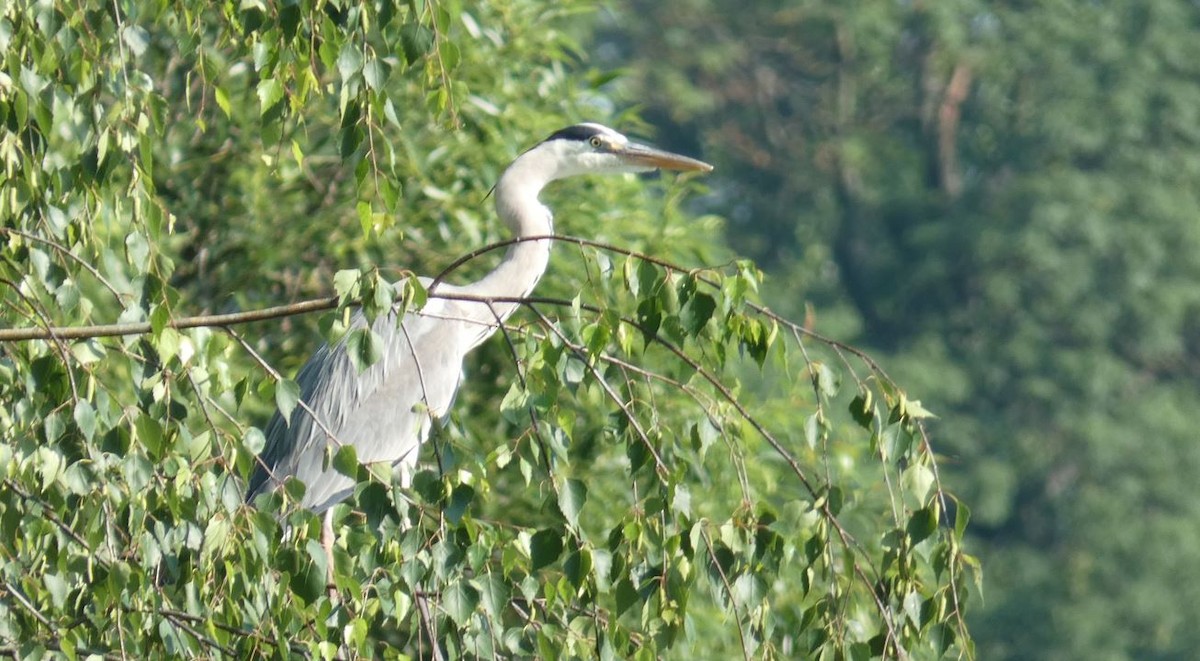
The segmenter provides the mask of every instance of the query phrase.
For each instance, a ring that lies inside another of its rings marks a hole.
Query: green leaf
[[[558,494],[558,502],[560,510],[572,528],[578,529],[578,519],[587,497],[587,487],[582,481],[572,478],[566,480]]]
[[[924,601],[921,595],[918,591],[914,590],[906,594],[903,600],[903,608],[906,615],[914,626],[920,627],[922,625],[921,618],[921,607]]]
[[[426,304],[428,300],[428,292],[426,288],[417,277],[413,276],[403,280],[401,295],[404,310],[418,310],[423,308]]]
[[[955,521],[954,525],[956,538],[961,541],[963,539],[971,514],[970,509],[962,502],[955,500]]]
[[[662,322],[662,313],[659,301],[653,298],[645,298],[638,305],[636,318],[639,328],[642,332],[644,341],[647,345],[654,341]]]
[[[639,601],[639,596],[631,581],[626,577],[616,583],[615,597],[616,615],[619,617],[628,610],[632,606]]]
[[[274,396],[277,408],[284,420],[286,424],[290,425],[291,416],[300,399],[301,391],[299,386],[295,381],[288,379],[282,379],[276,382]]]
[[[910,537],[913,544],[917,544],[927,538],[937,529],[939,518],[936,507],[927,507],[914,512],[906,527],[906,532]]]
[[[909,495],[913,503],[921,504],[925,502],[935,482],[935,477],[933,471],[923,464],[918,463],[907,468],[901,476],[901,485]]]
[[[175,328],[163,328],[153,343],[159,355],[161,361],[166,364],[179,355],[179,351],[181,346],[182,336]]]
[[[840,512],[844,504],[845,494],[841,487],[835,486],[830,486],[825,496],[828,510],[831,516],[837,516]]]
[[[451,70],[457,67],[461,58],[460,50],[453,40],[446,40],[439,44],[439,54],[444,66],[447,70]]]
[[[924,408],[919,400],[912,400],[902,399],[904,405],[903,410],[905,415],[910,418],[915,419],[936,418],[937,416],[928,410]]]
[[[289,40],[293,39],[296,35],[301,22],[302,16],[301,8],[299,3],[286,3],[278,7],[279,15],[279,24],[283,32],[285,39]]]
[[[687,300],[680,312],[680,317],[685,330],[692,336],[698,335],[712,317],[716,309],[716,300],[710,295],[706,293],[696,293]]]
[[[389,313],[392,309],[395,301],[395,290],[392,284],[383,279],[376,271],[371,282],[370,298],[364,301],[364,309],[368,314],[368,318],[372,318]]]
[[[306,488],[303,482],[294,478],[289,478],[284,483],[284,490],[290,500],[297,502],[302,501]]]
[[[633,256],[628,256],[624,262],[623,271],[624,282],[628,291],[634,296],[637,297],[640,291],[637,275],[637,266],[641,263],[640,259]]]
[[[872,399],[870,391],[865,389],[849,403],[849,411],[855,422],[865,429],[872,430],[872,425],[874,418],[874,413],[872,403]]]
[[[804,427],[804,431],[806,442],[811,450],[815,450],[821,437],[821,432],[822,426],[820,413],[814,413],[806,417]]]
[[[90,338],[77,342],[71,346],[71,351],[75,358],[80,364],[85,365],[93,364],[105,358],[107,351],[102,343],[97,338]],[[0,371],[4,366],[0,363]]]
[[[671,501],[671,509],[677,512],[684,517],[691,517],[691,501],[692,499],[690,491],[686,484],[682,483],[674,484],[673,495]]]
[[[570,584],[578,590],[582,589],[587,585],[587,581],[590,577],[593,569],[591,551],[586,547],[582,547],[577,551],[569,554],[563,564],[563,572]]]
[[[90,442],[93,440],[96,429],[96,422],[94,409],[88,400],[81,399],[77,403],[74,410],[74,419],[78,428],[86,440]]]
[[[368,238],[374,225],[371,204],[366,201],[359,201],[356,205],[356,210],[360,225],[364,238]]]
[[[434,39],[433,33],[423,25],[414,22],[403,26],[400,33],[402,53],[406,61],[410,66],[419,60],[432,50]]]
[[[339,154],[344,159],[348,159],[353,156],[361,144],[364,136],[364,131],[356,122],[344,127],[340,133],[341,139],[339,147]]]
[[[48,573],[43,576],[43,581],[50,596],[52,605],[57,609],[61,609],[65,605],[67,596],[69,592],[69,586],[67,582],[63,577],[56,573]]]
[[[519,381],[514,380],[502,400],[500,406],[500,411],[505,420],[513,423],[517,423],[524,419],[527,420],[528,413],[527,410],[529,397],[528,392],[524,389]]]
[[[762,579],[754,574],[746,573],[738,577],[733,584],[732,595],[735,604],[744,609],[754,609],[762,602],[766,592],[766,586]]]
[[[146,30],[136,25],[129,25],[124,28],[121,33],[123,41],[130,51],[135,57],[139,57],[147,50],[149,43],[149,35]]]
[[[344,269],[336,272],[334,278],[334,285],[335,291],[339,299],[339,305],[345,305],[351,302],[359,296],[360,287],[361,271],[357,269]]]
[[[138,232],[130,232],[126,237],[125,242],[127,262],[139,272],[145,272],[147,268],[150,248],[144,236]]]
[[[592,548],[593,573],[597,588],[602,593],[607,592],[611,587],[611,573],[613,562],[613,556],[611,552],[605,549]]]
[[[530,546],[532,565],[531,569],[535,571],[549,565],[558,559],[563,549],[563,539],[559,533],[551,529],[542,529],[533,535],[530,541]]]
[[[815,370],[814,375],[820,392],[826,397],[832,398],[837,396],[839,388],[839,376],[825,362],[815,362],[812,367]]]
[[[475,489],[469,485],[465,484],[458,484],[454,489],[451,495],[449,504],[446,508],[445,513],[446,519],[452,524],[456,525],[461,522],[468,507],[475,495]]]
[[[572,354],[562,354],[560,361],[561,368],[559,376],[561,380],[564,384],[577,385],[581,383],[588,374],[587,364],[576,355]]]
[[[348,41],[342,48],[337,59],[337,67],[343,81],[344,82],[348,81],[363,68],[363,56],[356,43],[352,41]]]
[[[654,295],[663,283],[664,279],[663,273],[659,267],[651,262],[646,260],[639,260],[637,267],[637,287],[643,297],[649,297]]]
[[[284,97],[284,87],[277,79],[271,78],[260,81],[257,87],[257,94],[260,101],[260,115],[264,115],[276,105]]]
[[[144,455],[140,453],[128,454],[121,463],[122,476],[131,490],[135,492],[141,491],[147,487],[153,477],[154,469]]]
[[[44,417],[42,423],[46,441],[53,443],[66,431],[66,424],[57,412],[52,412]]]
[[[231,105],[227,92],[221,87],[216,87],[214,91],[214,97],[218,106],[223,112],[227,118],[232,118]]]
[[[162,453],[165,443],[162,425],[154,418],[144,412],[137,417],[134,426],[137,439],[151,454],[156,456]],[[262,436],[261,431],[258,436]]]
[[[506,582],[500,577],[490,573],[475,582],[479,590],[482,604],[485,612],[494,620],[498,620],[505,611],[511,594]]]
[[[151,331],[152,335],[160,336],[165,328],[167,328],[171,320],[171,313],[170,308],[166,305],[158,305],[153,307],[150,314]]]
[[[255,427],[248,427],[243,438],[243,445],[246,451],[254,455],[260,454],[265,447],[266,438],[262,431]]]
[[[382,341],[377,334],[367,328],[357,328],[346,336],[347,350],[352,363],[357,371],[361,372],[378,362],[382,356],[383,350]]]
[[[69,313],[75,310],[78,306],[81,299],[81,295],[79,289],[74,282],[67,280],[58,289],[55,294],[56,301],[61,311],[65,313]]]
[[[55,449],[51,447],[42,446],[37,448],[36,455],[38,462],[37,464],[41,479],[41,486],[42,490],[46,490],[50,488],[63,472],[64,464],[63,456]]]
[[[588,325],[583,328],[581,334],[588,352],[592,354],[599,354],[603,352],[611,338],[611,327],[606,320],[602,319],[594,323]]]
[[[743,317],[738,329],[741,347],[753,358],[760,367],[764,364],[767,348],[766,332],[761,321],[755,318]]]
[[[344,644],[352,648],[356,648],[361,645],[366,641],[369,631],[369,625],[367,621],[360,617],[355,617],[343,628]]]
[[[326,558],[324,549],[317,541],[309,539],[304,549],[308,552],[298,557],[298,567],[289,582],[289,587],[305,604],[311,604],[324,594],[327,580]]]
[[[360,464],[358,460],[355,446],[351,444],[342,444],[334,454],[330,465],[340,474],[356,480]]]
[[[465,626],[479,602],[479,593],[466,582],[460,580],[452,584],[443,591],[441,604],[443,608],[453,621],[459,626]]]
[[[373,58],[366,62],[363,68],[364,81],[369,89],[382,89],[387,82],[389,68],[386,62]]]

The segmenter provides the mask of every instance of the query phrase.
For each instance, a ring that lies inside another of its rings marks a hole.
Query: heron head
[[[709,172],[714,167],[698,160],[633,142],[618,132],[597,123],[581,123],[557,131],[537,146],[534,150],[545,150],[557,167],[556,178],[585,174],[644,172],[656,169]]]

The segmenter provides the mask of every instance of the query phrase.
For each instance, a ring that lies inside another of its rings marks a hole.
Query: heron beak
[[[653,168],[668,170],[709,172],[713,170],[713,166],[704,162],[684,156],[634,143],[629,143],[615,148],[614,152],[627,162],[631,164]]]

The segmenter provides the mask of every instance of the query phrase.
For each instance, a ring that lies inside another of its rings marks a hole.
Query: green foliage
[[[242,500],[270,412],[304,406],[291,374],[320,341],[342,335],[352,305],[376,316],[393,305],[421,307],[429,293],[411,272],[436,273],[464,250],[504,236],[483,204],[501,166],[531,140],[581,113],[604,114],[606,73],[567,71],[579,45],[556,25],[583,8],[575,3],[504,2],[462,7],[421,2],[194,4],[131,0],[114,3],[9,3],[0,13],[0,160],[0,292],[5,326],[49,329],[42,339],[0,344],[0,524],[9,542],[0,558],[0,648],[14,656],[424,657],[435,644],[447,657],[648,658],[699,651],[720,656],[846,658],[971,656],[962,607],[975,561],[962,550],[967,510],[943,490],[921,420],[929,415],[866,356],[755,305],[762,274],[747,260],[687,271],[675,263],[721,264],[726,252],[712,240],[718,221],[679,211],[691,181],[649,185],[634,178],[576,182],[546,193],[563,226],[627,248],[564,238],[551,265],[553,276],[498,338],[472,357],[454,415],[436,435],[411,489],[400,489],[385,466],[359,466],[353,448],[330,449],[330,466],[359,480],[352,499],[333,508],[333,554],[321,547],[321,519],[294,506],[304,487],[294,482],[248,506]],[[181,325],[187,314],[251,309],[333,293],[328,314],[239,326]],[[379,337],[363,330],[346,338],[359,365],[379,359]],[[473,278],[495,261],[488,251],[451,269],[452,280]],[[145,334],[74,332],[94,324],[145,321]]]
[[[769,298],[781,310],[798,313],[810,302],[823,329],[889,352],[892,369],[942,416],[936,426],[939,451],[951,456],[946,477],[974,506],[971,543],[990,569],[973,628],[984,658],[1124,659],[1200,657],[1200,637],[1183,622],[1200,592],[1192,565],[1200,534],[1192,490],[1200,476],[1200,456],[1189,414],[1200,397],[1195,378],[1200,314],[1200,210],[1195,191],[1200,162],[1198,11],[1194,2],[944,3],[859,2],[745,3],[720,0],[626,1],[602,38],[632,61],[623,96],[645,103],[647,116],[669,118],[678,126],[677,145],[701,134],[723,180],[715,203],[732,205],[729,240],[770,267]],[[812,419],[810,439],[822,428]]]

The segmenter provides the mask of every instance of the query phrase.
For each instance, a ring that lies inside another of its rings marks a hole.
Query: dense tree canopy
[[[963,616],[975,561],[962,551],[968,510],[944,490],[923,421],[931,414],[869,357],[757,305],[761,272],[720,243],[721,218],[686,212],[683,201],[705,190],[696,179],[568,181],[545,196],[565,234],[550,265],[551,277],[510,324],[467,363],[468,387],[428,448],[413,490],[403,490],[339,450],[328,460],[360,481],[353,498],[335,509],[334,563],[328,568],[317,517],[294,506],[303,485],[293,483],[249,507],[242,496],[270,412],[297,406],[292,374],[320,341],[346,341],[364,364],[376,358],[370,333],[344,334],[346,314],[357,304],[373,315],[392,305],[419,307],[427,295],[411,273],[436,274],[470,249],[505,238],[486,199],[502,165],[538,137],[582,118],[649,133],[636,116],[615,111],[609,72],[581,61],[587,3],[522,0],[460,5],[413,0],[200,3],[124,0],[113,2],[10,2],[0,12],[0,299],[0,527],[0,650],[12,656],[199,657],[629,657],[929,658],[973,656]],[[301,301],[323,314],[287,312],[250,324],[226,315]],[[484,252],[448,274],[465,282],[494,264],[496,252]]]
[[[1192,414],[1200,400],[1197,379],[1200,308],[1200,114],[1200,10],[1194,2],[1013,3],[1009,2],[742,2],[691,0],[669,3],[628,0],[600,37],[631,64],[625,95],[647,103],[647,117],[667,118],[685,134],[705,136],[707,152],[723,173],[714,205],[731,209],[730,242],[770,265],[767,287],[778,310],[814,306],[818,329],[849,332],[892,357],[888,361],[943,417],[934,427],[953,482],[974,506],[972,543],[986,566],[984,597],[972,624],[983,658],[1068,659],[1192,658],[1200,655],[1200,637],[1188,621],[1200,599],[1196,565],[1200,528],[1194,485],[1200,480],[1200,454]]]

